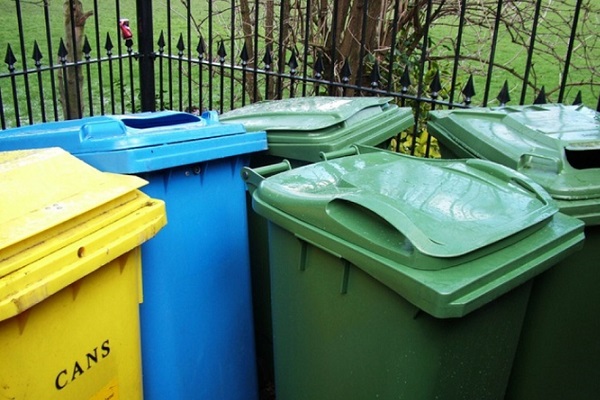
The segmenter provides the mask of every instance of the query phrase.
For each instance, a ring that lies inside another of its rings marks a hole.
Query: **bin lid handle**
[[[525,152],[520,155],[517,166],[517,170],[522,170],[528,168],[530,168],[532,163],[533,159],[538,158],[543,160],[547,160],[555,164],[556,168],[556,173],[560,173],[563,169],[563,161],[555,157],[550,156],[532,152]]]
[[[263,180],[267,177],[282,172],[292,169],[290,162],[286,159],[285,159],[278,163],[256,168],[243,167],[241,171],[241,177],[246,183],[250,192],[253,193]]]

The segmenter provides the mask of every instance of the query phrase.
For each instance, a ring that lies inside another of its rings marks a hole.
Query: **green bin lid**
[[[557,202],[561,211],[580,218],[589,224],[600,224],[600,114],[586,107],[551,104],[541,105],[494,108],[479,108],[460,110],[438,110],[430,112],[429,130],[445,146],[458,157],[475,157],[497,162],[526,174],[544,187]]]
[[[319,153],[339,150],[353,144],[378,145],[415,124],[412,109],[408,107],[399,107],[391,102],[392,97],[338,97],[316,96],[258,102],[223,114],[219,119],[224,123],[242,123],[247,131],[267,131],[268,151],[271,155],[305,161],[319,161]]]
[[[423,159],[367,148],[365,153],[317,163],[276,174],[262,181],[253,193],[254,208],[260,214],[293,232],[302,239],[354,263],[432,315],[441,317],[462,316],[551,266],[564,253],[580,243],[583,238],[581,221],[559,214],[550,196],[537,184],[525,176],[501,165],[478,159],[453,161]]]

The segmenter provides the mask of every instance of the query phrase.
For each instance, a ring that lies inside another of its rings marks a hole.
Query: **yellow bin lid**
[[[165,205],[162,201],[150,198],[137,189],[148,183],[139,177],[101,172],[59,148],[0,152],[0,321],[15,316],[141,244],[155,235],[166,223]]]

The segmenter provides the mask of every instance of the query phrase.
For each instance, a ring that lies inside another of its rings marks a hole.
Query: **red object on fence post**
[[[122,17],[119,21],[119,26],[121,30],[122,38],[125,40],[131,39],[133,35],[132,34],[131,28],[129,26],[129,19],[123,18]]]

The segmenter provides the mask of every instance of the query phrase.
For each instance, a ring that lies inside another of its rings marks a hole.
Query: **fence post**
[[[156,98],[154,69],[153,36],[152,7],[152,0],[136,0],[138,36],[139,68],[141,111],[156,111]]]

